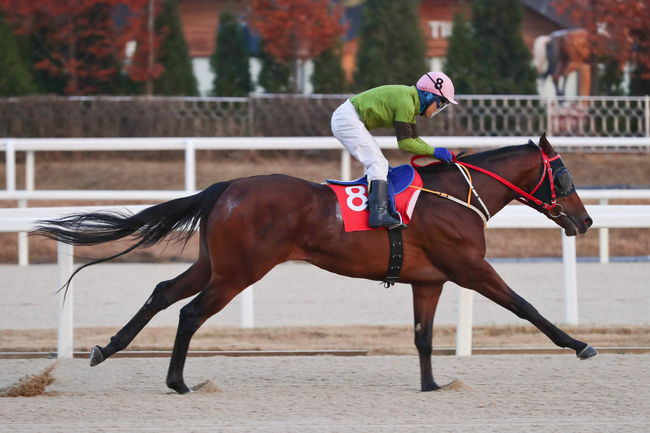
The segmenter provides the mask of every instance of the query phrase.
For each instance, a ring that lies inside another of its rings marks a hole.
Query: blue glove
[[[454,155],[447,148],[439,147],[438,147],[434,149],[434,151],[433,156],[437,159],[441,161],[443,161],[447,163],[451,163],[453,161]]]

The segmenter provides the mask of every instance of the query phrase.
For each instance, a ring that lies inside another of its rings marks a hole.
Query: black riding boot
[[[388,198],[388,186],[387,181],[381,180],[371,180],[368,202],[370,215],[369,218],[369,226],[372,228],[388,227],[398,225],[402,222],[399,219],[389,213]]]

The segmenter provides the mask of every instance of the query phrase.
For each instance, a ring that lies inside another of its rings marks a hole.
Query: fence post
[[[350,153],[345,149],[341,149],[341,179],[346,181],[351,180],[351,164]]]
[[[29,263],[29,251],[28,232],[17,232],[18,242],[18,266],[27,266]],[[19,200],[18,208],[26,208],[26,200]]]
[[[60,290],[58,297],[58,321],[57,344],[57,358],[72,358],[74,349],[73,304],[74,291],[73,288],[73,283],[70,283],[68,290]],[[57,241],[58,284],[58,288],[62,287],[71,275],[73,271],[73,246],[65,244]]]
[[[599,229],[599,256],[600,260],[599,260],[601,264],[605,264],[609,263],[609,228],[605,227]],[[600,205],[608,205],[608,199],[600,199]]]
[[[35,189],[35,151],[26,151],[25,179],[25,189],[31,191]]]
[[[14,140],[7,140],[5,142],[6,174],[6,191],[15,191],[16,187],[16,168],[15,149]]]
[[[10,139],[5,142],[6,152],[6,190],[9,192],[16,192],[16,164],[15,141]],[[24,232],[17,233],[18,257],[18,263],[21,267],[27,265],[28,261],[27,234]],[[18,200],[18,207],[25,207],[27,203],[23,200]]]
[[[552,105],[553,101],[550,97],[546,99],[547,110],[547,124],[546,131],[547,135],[552,135]]]
[[[254,106],[253,99],[254,97],[252,93],[249,93],[247,100],[248,128],[248,135],[251,137],[255,136],[254,131]]]
[[[196,158],[195,151],[194,142],[192,138],[188,138],[185,142],[185,190],[188,192],[192,192],[196,191]]]
[[[565,319],[567,324],[572,325],[578,325],[578,311],[577,288],[577,275],[576,252],[576,246],[575,237],[570,237],[565,235],[564,231],[562,231],[562,244],[563,258],[564,276],[565,298]]]
[[[456,356],[470,356],[472,351],[472,339],[473,305],[473,291],[463,288],[459,288],[458,311],[458,318],[456,334]]]
[[[646,137],[650,137],[650,95],[645,95],[645,135]]]
[[[34,151],[26,151],[25,170],[25,190],[33,192],[35,183],[34,181],[35,175],[34,176],[35,166]],[[21,266],[27,266],[29,263],[29,246],[28,237],[26,232],[18,232],[18,264]],[[18,208],[24,208],[28,207],[28,202],[26,199],[22,199],[18,201]]]
[[[241,300],[241,328],[254,328],[254,286],[252,285],[247,288],[240,294]]]

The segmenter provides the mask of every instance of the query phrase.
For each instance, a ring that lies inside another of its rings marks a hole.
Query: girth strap
[[[383,283],[386,288],[388,288],[393,285],[399,280],[401,270],[403,262],[403,251],[402,228],[387,229],[390,249],[389,252],[389,261],[387,273]]]

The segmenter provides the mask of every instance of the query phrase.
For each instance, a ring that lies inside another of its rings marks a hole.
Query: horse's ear
[[[544,152],[545,153],[550,156],[554,156],[556,153],[548,140],[546,136],[546,132],[544,132],[541,136],[539,140],[539,146]]]
[[[545,130],[540,137],[539,142],[539,147],[549,145],[548,139],[547,138]]]

